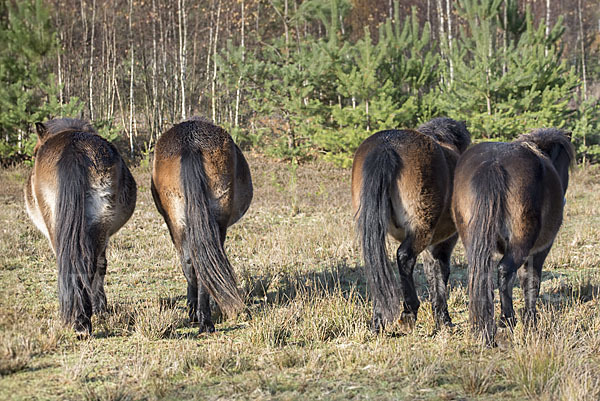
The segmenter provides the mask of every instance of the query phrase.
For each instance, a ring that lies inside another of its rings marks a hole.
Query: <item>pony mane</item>
[[[66,118],[59,118],[46,121],[44,125],[49,134],[56,134],[67,131],[76,131],[83,132],[96,133],[95,129],[92,126],[89,122],[80,119]]]
[[[216,124],[210,119],[206,117],[202,116],[192,116],[180,121],[183,122],[199,122],[208,123],[214,125]]]
[[[539,128],[525,134],[521,134],[515,141],[525,144],[532,144],[545,154],[546,156],[551,157],[553,151],[558,146],[566,153],[569,159],[569,166],[573,166],[575,159],[575,152],[574,147],[569,138],[568,133],[557,128]]]
[[[464,152],[471,143],[470,134],[464,121],[457,121],[447,117],[437,117],[419,126],[417,130],[423,134],[429,136],[438,142],[448,144],[456,147],[460,153]]]

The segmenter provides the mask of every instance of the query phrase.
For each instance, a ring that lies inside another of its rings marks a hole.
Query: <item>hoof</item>
[[[448,312],[447,311],[442,313],[438,313],[436,317],[435,316],[436,330],[437,331],[444,327],[447,328],[451,328],[455,327],[455,326],[452,321]]]
[[[202,323],[198,324],[199,328],[199,334],[206,333],[213,333],[215,332],[215,328],[213,323],[211,322],[213,321],[205,321]]]
[[[77,336],[77,338],[81,340],[90,337],[92,332],[92,327],[91,322],[88,318],[84,320],[78,320],[74,323],[73,328]]]
[[[404,311],[403,311],[400,318],[400,322],[404,325],[405,325],[412,329],[415,325],[417,317],[415,313]]]
[[[454,329],[455,325],[452,321],[447,321],[445,320],[441,322],[437,321],[436,322],[435,328],[434,330],[434,334],[439,332],[445,329],[446,330],[452,331]]]

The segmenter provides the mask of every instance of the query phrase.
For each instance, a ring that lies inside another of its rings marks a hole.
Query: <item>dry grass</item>
[[[185,308],[185,281],[166,228],[151,200],[148,168],[134,169],[139,188],[138,206],[130,222],[110,240],[106,284],[109,312],[94,318],[94,336],[82,342],[60,324],[57,313],[55,260],[47,243],[26,218],[21,191],[26,168],[1,171],[0,252],[0,399],[154,400],[159,399],[407,399],[416,400],[493,399],[600,400],[600,352],[599,273],[600,170],[576,171],[571,181],[564,224],[547,261],[542,283],[539,326],[527,332],[520,323],[513,331],[500,331],[498,348],[484,349],[468,332],[464,253],[460,245],[453,256],[449,308],[457,327],[436,333],[421,265],[414,273],[423,303],[414,331],[376,337],[369,330],[370,302],[366,294],[359,249],[354,237],[349,192],[349,172],[322,164],[309,164],[294,168],[254,156],[250,158],[256,197],[246,216],[228,232],[227,251],[246,295],[249,314],[225,321],[216,313],[217,334],[199,336],[188,324]],[[520,289],[515,287],[515,306],[518,311],[523,306]]]

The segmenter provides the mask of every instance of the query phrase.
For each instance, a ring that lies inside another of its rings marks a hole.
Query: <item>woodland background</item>
[[[355,149],[367,136],[380,129],[412,127],[439,115],[466,120],[475,140],[509,140],[530,129],[543,126],[557,126],[572,131],[580,163],[600,161],[600,3],[596,0],[406,0],[400,1],[384,0],[79,0],[0,0],[0,156],[3,166],[30,159],[36,138],[32,123],[56,116],[82,116],[93,121],[101,134],[117,143],[121,151],[138,160],[148,160],[158,135],[180,120],[193,115],[203,115],[226,127],[241,147],[283,159],[300,160],[320,158],[348,167]]]

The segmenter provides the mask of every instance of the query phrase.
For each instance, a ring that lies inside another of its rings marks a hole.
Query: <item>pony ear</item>
[[[564,132],[566,137],[571,141],[572,139],[572,132],[570,131],[566,131]]]
[[[39,122],[36,122],[35,124],[37,133],[39,138],[41,139],[45,137],[47,135],[48,131],[46,127],[43,123]]]

